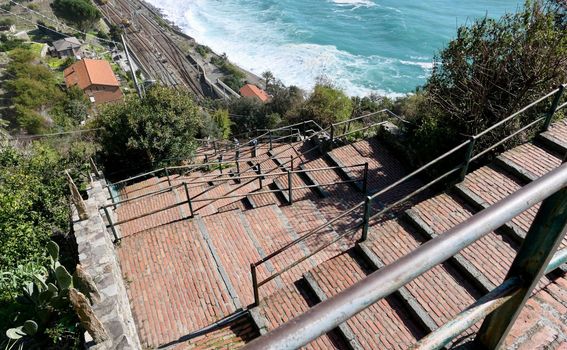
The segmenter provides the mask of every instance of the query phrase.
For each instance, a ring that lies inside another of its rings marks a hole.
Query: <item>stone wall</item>
[[[78,248],[80,264],[87,273],[92,277],[100,295],[100,300],[93,303],[92,307],[96,316],[102,323],[110,340],[100,344],[95,344],[87,333],[87,349],[142,349],[132,315],[126,289],[112,239],[112,234],[107,231],[105,220],[99,211],[99,207],[107,203],[107,192],[104,187],[105,180],[93,180],[88,191],[89,198],[85,202],[89,219],[79,222],[78,215],[74,213],[74,230]],[[112,216],[114,211],[109,211]]]

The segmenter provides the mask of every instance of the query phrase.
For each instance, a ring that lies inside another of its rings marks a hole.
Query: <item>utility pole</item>
[[[141,100],[143,97],[142,92],[137,79],[136,73],[134,69],[130,55],[128,49],[124,36],[124,35],[121,34],[121,38],[124,48],[126,56],[131,72],[134,83],[139,97]]]

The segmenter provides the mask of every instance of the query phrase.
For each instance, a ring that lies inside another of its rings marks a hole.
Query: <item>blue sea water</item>
[[[395,96],[413,91],[417,85],[423,84],[431,70],[433,57],[456,33],[457,27],[482,16],[498,17],[507,12],[516,12],[524,1],[512,0],[285,0],[147,0],[156,7],[161,8],[166,16],[199,42],[209,46],[218,53],[226,53],[231,61],[258,74],[268,70],[288,85],[294,84],[309,91],[319,76],[327,77],[351,95],[366,95],[372,93]]]

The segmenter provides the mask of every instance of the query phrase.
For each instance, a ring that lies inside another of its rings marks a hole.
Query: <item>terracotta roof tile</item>
[[[83,59],[64,70],[64,74],[67,87],[77,85],[79,88],[84,89],[92,85],[99,85],[120,87],[120,85],[109,63],[104,60]]]
[[[269,97],[267,93],[263,90],[254,85],[250,84],[245,84],[240,90],[240,94],[245,97],[253,97],[257,98],[263,102],[269,101]]]

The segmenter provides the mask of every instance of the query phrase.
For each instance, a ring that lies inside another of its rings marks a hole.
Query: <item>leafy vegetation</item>
[[[52,5],[57,16],[65,19],[71,23],[75,24],[80,27],[81,30],[86,31],[92,28],[97,21],[101,18],[101,13],[90,0],[55,0]]]
[[[243,72],[231,63],[229,61],[225,54],[219,56],[215,56],[211,57],[211,63],[219,67],[219,68],[225,75],[222,81],[237,93],[244,84],[243,80],[245,76]]]
[[[160,86],[155,86],[148,90],[144,99],[130,98],[123,104],[108,106],[94,121],[94,126],[105,129],[98,133],[97,139],[101,147],[101,160],[109,172],[126,171],[135,173],[145,169],[157,167],[188,158],[195,147],[193,140],[200,126],[196,104],[188,93]]]
[[[300,118],[303,120],[314,120],[324,127],[330,126],[330,124],[346,120],[350,118],[352,114],[352,102],[350,98],[344,94],[341,90],[334,87],[329,83],[325,82],[320,82],[315,86],[314,90],[300,110]]]
[[[436,59],[432,75],[423,89],[415,94],[398,102],[399,107],[414,125],[408,129],[408,146],[414,152],[413,157],[425,161],[465,139],[465,135],[473,135],[496,123],[537,98],[544,95],[558,85],[567,81],[567,32],[557,19],[554,7],[536,2],[528,2],[522,12],[506,15],[497,20],[485,18],[475,22],[469,27],[459,27],[456,39],[452,40]],[[523,125],[527,124],[526,120],[534,120],[533,115],[528,113],[496,130],[478,141],[479,148],[501,139]]]
[[[47,66],[40,63],[38,58],[29,48],[19,47],[10,51],[9,56],[11,60],[6,69],[8,76],[3,85],[6,92],[5,96],[13,107],[12,114],[7,117],[12,123],[12,129],[20,130],[32,134],[37,134],[46,132],[51,128],[67,129],[78,126],[86,117],[90,104],[82,92],[72,89],[63,92],[59,86],[60,82],[55,73]],[[60,66],[71,63],[64,61]]]
[[[51,263],[44,250],[50,240],[56,240],[63,245],[62,264],[72,271],[76,263],[76,253],[68,242],[69,222],[68,186],[62,174],[65,169],[73,169],[76,182],[80,184],[85,179],[77,176],[88,166],[85,161],[94,151],[93,146],[79,139],[71,138],[67,140],[58,140],[37,142],[24,149],[15,149],[10,147],[0,148],[0,233],[0,244],[2,251],[0,258],[0,344],[7,328],[20,325],[15,321],[16,316],[20,318],[31,317],[38,314],[38,309],[34,306],[21,303],[23,288],[40,275],[45,277]],[[60,346],[63,338],[72,343],[79,338],[79,331],[71,317],[67,313],[61,314],[54,310],[48,320],[39,322],[42,326],[36,340],[45,341],[47,333],[53,337],[39,348],[65,348]]]
[[[22,293],[16,302],[20,310],[12,317],[13,323],[18,326],[7,329],[5,333],[8,338],[8,346],[22,346],[28,349],[44,349],[79,348],[80,340],[76,333],[80,329],[78,317],[72,307],[69,298],[69,291],[73,288],[77,288],[79,283],[76,277],[74,283],[74,278],[59,261],[59,247],[54,241],[49,241],[46,245],[47,253],[45,257],[48,262],[46,267],[28,276],[22,289]]]

